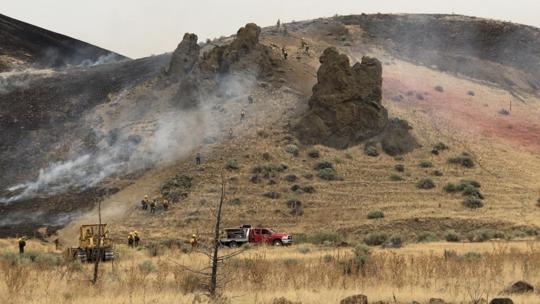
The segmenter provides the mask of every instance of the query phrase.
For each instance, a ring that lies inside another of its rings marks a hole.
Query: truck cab
[[[292,236],[285,233],[277,233],[272,230],[273,229],[261,227],[251,229],[249,236],[249,242],[259,244],[267,244],[277,246],[288,245],[292,245]]]

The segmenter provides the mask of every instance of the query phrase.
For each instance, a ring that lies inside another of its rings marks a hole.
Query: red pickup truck
[[[261,244],[266,244],[276,246],[291,245],[293,241],[291,235],[284,233],[275,233],[272,229],[264,227],[259,227],[253,228],[249,225],[245,225],[237,228],[228,228],[223,230],[223,236],[220,240],[220,244],[231,247],[239,247],[246,243]]]

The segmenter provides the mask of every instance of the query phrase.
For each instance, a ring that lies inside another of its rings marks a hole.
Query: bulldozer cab
[[[112,245],[111,239],[109,237],[109,232],[107,228],[107,224],[92,224],[88,225],[82,225],[80,228],[79,247],[84,248],[92,248],[98,246],[98,241],[101,247],[107,247]],[[101,234],[101,240],[99,239]]]

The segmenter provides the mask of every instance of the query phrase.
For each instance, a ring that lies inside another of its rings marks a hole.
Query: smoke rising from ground
[[[229,129],[230,122],[226,115],[216,115],[216,109],[221,109],[226,102],[240,96],[246,96],[255,83],[255,78],[248,75],[237,75],[223,78],[218,89],[223,97],[202,98],[196,108],[179,111],[178,107],[170,106],[171,100],[165,97],[160,97],[156,100],[144,100],[148,107],[138,108],[124,91],[110,102],[122,112],[115,114],[122,119],[106,126],[93,126],[93,131],[100,140],[97,145],[99,149],[95,152],[78,152],[68,160],[49,164],[47,167],[40,169],[36,179],[12,186],[8,190],[12,195],[8,197],[0,197],[0,203],[7,204],[36,197],[45,197],[70,191],[79,191],[96,186],[108,177],[119,176],[150,167],[157,163],[174,161],[184,157],[202,144],[208,137],[219,141],[220,131]],[[145,113],[144,117],[140,117],[141,111]]]

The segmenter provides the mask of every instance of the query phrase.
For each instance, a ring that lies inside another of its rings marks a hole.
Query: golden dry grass
[[[409,246],[399,250],[375,250],[362,268],[349,267],[353,255],[350,248],[337,248],[302,245],[285,248],[260,247],[250,249],[229,261],[221,270],[225,274],[223,281],[230,280],[223,293],[230,303],[271,303],[274,298],[283,297],[304,303],[337,303],[340,299],[352,294],[362,293],[367,295],[371,301],[393,301],[394,295],[399,303],[409,303],[414,300],[424,303],[433,297],[439,297],[455,303],[468,303],[475,298],[491,298],[501,293],[504,288],[516,280],[525,280],[538,287],[540,281],[540,242],[503,242],[476,244],[472,247],[461,244],[438,243]],[[7,275],[10,266],[4,258],[0,259],[0,300],[4,303],[159,303],[194,303],[194,298],[206,299],[194,280],[194,275],[183,267],[202,268],[209,264],[206,256],[196,253],[184,253],[177,249],[165,249],[157,256],[151,256],[146,249],[134,250],[118,245],[119,258],[115,262],[102,264],[99,284],[93,287],[90,282],[93,265],[81,265],[69,263],[54,267],[46,263],[25,263],[17,269],[18,275]],[[512,296],[515,303],[536,303],[539,294]],[[22,288],[14,294],[7,287],[8,281],[24,278]],[[54,251],[46,245],[30,241],[29,249]],[[444,258],[443,251],[455,249],[461,257]],[[481,256],[462,257],[471,249]],[[15,241],[2,241],[9,249],[14,248]],[[231,252],[226,248],[223,253]]]

